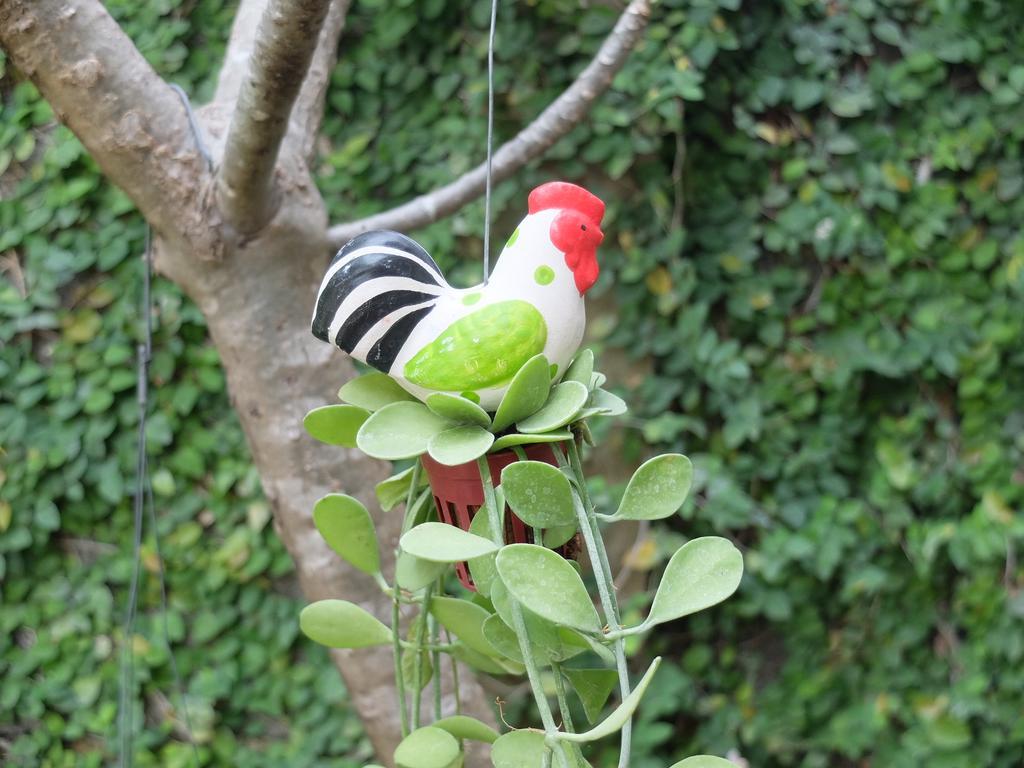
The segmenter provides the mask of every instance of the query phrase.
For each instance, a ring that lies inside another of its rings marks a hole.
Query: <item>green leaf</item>
[[[545,433],[559,428],[571,422],[583,409],[589,397],[589,392],[586,386],[576,381],[565,381],[555,386],[542,408],[528,417],[517,422],[517,429],[523,433]]]
[[[448,429],[433,436],[428,443],[428,451],[431,457],[440,463],[450,466],[455,466],[473,461],[488,452],[494,440],[493,434],[480,426],[466,425]]]
[[[474,718],[463,715],[455,715],[438,720],[432,723],[432,727],[439,728],[446,731],[459,739],[468,739],[493,744],[499,736],[498,732],[486,724]]]
[[[545,547],[555,549],[565,544],[569,541],[576,535],[578,528],[576,523],[566,525],[547,528],[543,533],[543,543]]]
[[[524,662],[517,635],[498,614],[490,614],[482,626],[482,634],[492,647],[504,656],[520,663]]]
[[[514,376],[497,409],[491,427],[494,433],[500,432],[512,424],[531,415],[543,406],[548,396],[551,384],[548,360],[542,355],[537,355],[526,362]]]
[[[436,392],[429,395],[425,401],[428,408],[436,414],[451,421],[462,424],[469,424],[487,428],[491,426],[491,418],[484,409],[477,404],[463,397],[441,392]]]
[[[613,517],[617,519],[640,520],[657,520],[671,516],[681,507],[689,492],[692,483],[693,469],[689,458],[679,454],[665,454],[650,459],[639,467],[630,480],[618,509]]]
[[[606,669],[566,669],[561,670],[572,685],[584,708],[588,721],[595,722],[598,718],[601,711],[618,682],[618,674],[616,670]]]
[[[402,550],[424,560],[435,562],[454,563],[468,560],[497,551],[499,547],[489,540],[462,530],[454,526],[438,522],[427,522],[415,527],[402,536],[400,543]]]
[[[400,551],[397,556],[395,572],[395,579],[398,586],[412,592],[416,592],[434,582],[447,568],[449,564],[428,561],[416,557],[405,551]]]
[[[461,751],[457,739],[443,729],[430,726],[414,730],[399,744],[394,753],[394,759],[398,768],[450,768],[461,763]]]
[[[496,577],[495,552],[477,557],[468,562],[471,576],[478,593],[486,597],[490,595],[491,584]],[[470,523],[469,532],[490,541],[494,541],[486,507],[481,507],[476,513]],[[500,503],[499,507],[502,511],[502,521],[504,513],[504,504]]]
[[[592,350],[588,348],[580,351],[573,360],[563,377],[562,381],[577,381],[589,388],[591,382],[594,369],[594,354]]]
[[[304,608],[300,614],[300,628],[309,638],[320,644],[334,648],[358,648],[392,643],[391,630],[377,619],[362,608],[348,601],[329,599],[316,602]]]
[[[576,734],[562,732],[557,735],[560,740],[583,743],[602,739],[620,730],[633,714],[640,702],[661,662],[661,657],[656,657],[643,677],[636,687],[605,720],[587,732]]]
[[[738,588],[743,572],[743,561],[741,553],[730,541],[719,537],[703,537],[692,540],[679,549],[670,560],[660,583],[649,615],[643,625],[650,627],[697,612],[725,600]]]
[[[406,401],[416,402],[415,398],[401,387],[394,379],[381,372],[373,371],[358,377],[349,381],[341,387],[337,396],[343,401],[371,412],[379,410],[392,403]]]
[[[469,601],[451,597],[433,597],[430,602],[430,611],[445,628],[461,640],[468,648],[488,656],[495,656],[496,650],[487,640],[482,630],[483,623],[492,615],[482,607]]]
[[[616,395],[603,389],[597,389],[592,393],[586,406],[577,418],[588,418],[595,415],[606,416],[618,416],[626,413],[628,408],[624,400]]]
[[[706,755],[697,755],[685,759],[673,765],[669,768],[736,768],[736,764],[723,758]]]
[[[532,527],[547,528],[575,523],[576,515],[570,482],[556,467],[540,461],[517,461],[505,467],[501,476],[501,486],[510,507],[523,522]]]
[[[486,656],[471,649],[461,643],[456,643],[448,653],[454,658],[480,671],[497,676],[505,676],[511,674],[518,675],[524,672],[525,668],[522,664],[510,659],[499,659],[493,656]]]
[[[534,653],[555,661],[566,661],[588,650],[595,650],[594,645],[590,639],[569,627],[558,625],[536,614],[524,607],[520,606],[530,644]],[[499,627],[489,622],[485,622],[485,636],[493,646],[492,635],[495,641],[504,644],[499,650],[510,658],[521,659],[521,651],[515,633],[511,628],[514,623],[512,612],[513,599],[501,579],[497,579],[492,586],[493,604],[500,620],[511,636],[505,635]],[[489,623],[491,635],[488,634]],[[604,650],[604,646],[597,646]]]
[[[313,518],[318,531],[331,548],[344,559],[363,572],[373,575],[379,572],[380,566],[378,543],[373,522],[366,508],[355,498],[341,494],[331,494],[319,500],[314,507]]]
[[[410,467],[405,470],[396,474],[377,484],[376,489],[377,500],[384,512],[390,511],[407,499],[415,467]],[[420,486],[426,485],[425,473],[420,472]]]
[[[573,567],[556,553],[541,546],[526,544],[514,544],[502,548],[496,559],[497,570],[510,594],[526,608],[553,623],[592,632],[600,631],[601,624],[596,610],[579,575]]]
[[[543,732],[529,729],[523,729],[504,734],[493,743],[491,754],[491,762],[495,768],[537,768],[541,766],[545,749],[545,736]]]
[[[330,405],[314,409],[305,416],[303,424],[307,432],[315,439],[324,443],[352,448],[356,446],[357,434],[370,415],[369,411],[352,405]]]
[[[396,402],[385,406],[371,415],[359,429],[356,440],[358,447],[364,452],[376,458],[390,460],[414,458],[425,452],[432,437],[451,427],[451,423],[433,413],[420,402]]]
[[[525,445],[545,443],[562,442],[572,439],[572,434],[567,430],[558,430],[542,434],[527,434],[513,433],[497,438],[491,448],[492,452],[519,445]]]

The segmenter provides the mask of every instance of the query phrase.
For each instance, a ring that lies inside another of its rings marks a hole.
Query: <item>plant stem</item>
[[[552,662],[559,709],[566,732],[574,733],[575,729],[570,710],[560,664]],[[571,747],[580,765],[584,765],[582,751],[578,744],[572,743]]]
[[[396,578],[392,594],[392,620],[391,624],[393,653],[393,660],[396,688],[400,713],[402,738],[409,734],[409,724],[405,685],[402,673],[401,664],[402,642],[400,635],[400,605],[402,601],[401,591],[398,586]],[[419,481],[421,464],[418,458],[414,466],[406,502],[406,510],[411,508]],[[396,547],[395,558],[397,563],[398,551]]]
[[[606,621],[612,633],[618,633],[621,629],[618,607],[614,594],[613,577],[597,519],[587,490],[578,448],[575,440],[570,440],[568,453],[570,465],[577,482],[577,487],[573,495],[580,526],[594,570]],[[614,651],[619,679],[620,695],[623,700],[630,694],[630,684],[623,637],[615,636]],[[631,717],[621,728],[619,768],[628,768],[631,748]]]
[[[415,641],[415,654],[413,662],[415,685],[413,707],[413,730],[420,728],[423,682],[422,675],[423,671],[422,666],[424,647],[427,631],[427,621],[429,614],[431,600],[434,590],[434,583],[426,587],[422,600]]]
[[[540,671],[533,656],[528,634],[521,606],[513,597],[509,602],[513,620],[513,629],[516,633],[531,689],[547,736],[552,738],[557,732],[552,712],[540,680]],[[487,459],[485,455],[476,460],[483,488],[486,507],[493,541],[500,546],[504,545],[501,520],[501,511],[497,508],[494,489]],[[563,749],[556,751],[560,758],[559,763],[564,768],[569,768]],[[545,752],[544,765],[550,766],[550,752]]]
[[[434,616],[428,616],[429,627],[429,636],[431,651],[431,657],[433,669],[432,687],[433,695],[433,718],[435,722],[443,717],[442,709],[441,664],[441,657],[439,647],[439,624]],[[440,591],[440,577],[438,583],[438,591]]]
[[[455,703],[455,715],[461,714],[461,703],[459,687],[458,660],[453,656],[449,656],[452,668],[452,678]],[[451,636],[446,628],[444,634],[447,643],[451,644]]]
[[[394,670],[401,722],[401,731],[403,739],[409,732],[409,726],[405,687],[401,667],[400,609],[399,592],[395,589],[392,605],[392,631]]]

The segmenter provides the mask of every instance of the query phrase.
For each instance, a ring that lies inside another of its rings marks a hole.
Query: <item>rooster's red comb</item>
[[[582,214],[593,221],[596,225],[600,225],[606,207],[603,201],[582,187],[566,182],[553,181],[544,184],[534,189],[530,194],[528,200],[528,210],[530,214],[549,209],[574,210]]]

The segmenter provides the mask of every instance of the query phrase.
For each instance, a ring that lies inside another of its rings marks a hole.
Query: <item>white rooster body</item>
[[[533,356],[542,352],[551,364],[553,378],[563,373],[582,340],[585,321],[584,294],[597,278],[596,248],[603,237],[599,227],[604,207],[599,199],[576,185],[554,182],[538,187],[530,196],[530,211],[507,242],[487,283],[459,290],[450,286],[429,254],[409,237],[390,231],[370,231],[351,240],[333,260],[321,284],[312,325],[313,334],[394,378],[402,387],[421,400],[436,390],[466,396],[493,412],[518,369]]]

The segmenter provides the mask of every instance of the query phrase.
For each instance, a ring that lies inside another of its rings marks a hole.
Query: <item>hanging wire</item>
[[[152,268],[152,233],[148,223],[145,232],[141,309],[143,320],[143,341],[137,345],[137,393],[138,415],[136,477],[133,505],[132,566],[127,606],[122,630],[123,642],[120,666],[118,719],[118,768],[131,768],[133,761],[135,659],[133,641],[138,611],[138,597],[141,572],[141,547],[144,524],[144,513],[148,511],[158,566],[163,641],[167,651],[174,684],[192,752],[192,763],[199,768],[200,762],[183,683],[170,640],[167,592],[153,492],[149,477],[145,438],[149,401],[148,383],[151,358],[154,309],[151,296]],[[181,86],[170,85],[182,100],[198,151],[209,169],[213,169],[213,160],[203,140],[199,125],[187,95]]]
[[[486,150],[485,195],[484,255],[484,285],[488,283],[490,271],[490,240],[491,218],[492,165],[493,143],[494,85],[494,51],[496,20],[498,0],[492,0],[488,48],[488,104]]]

